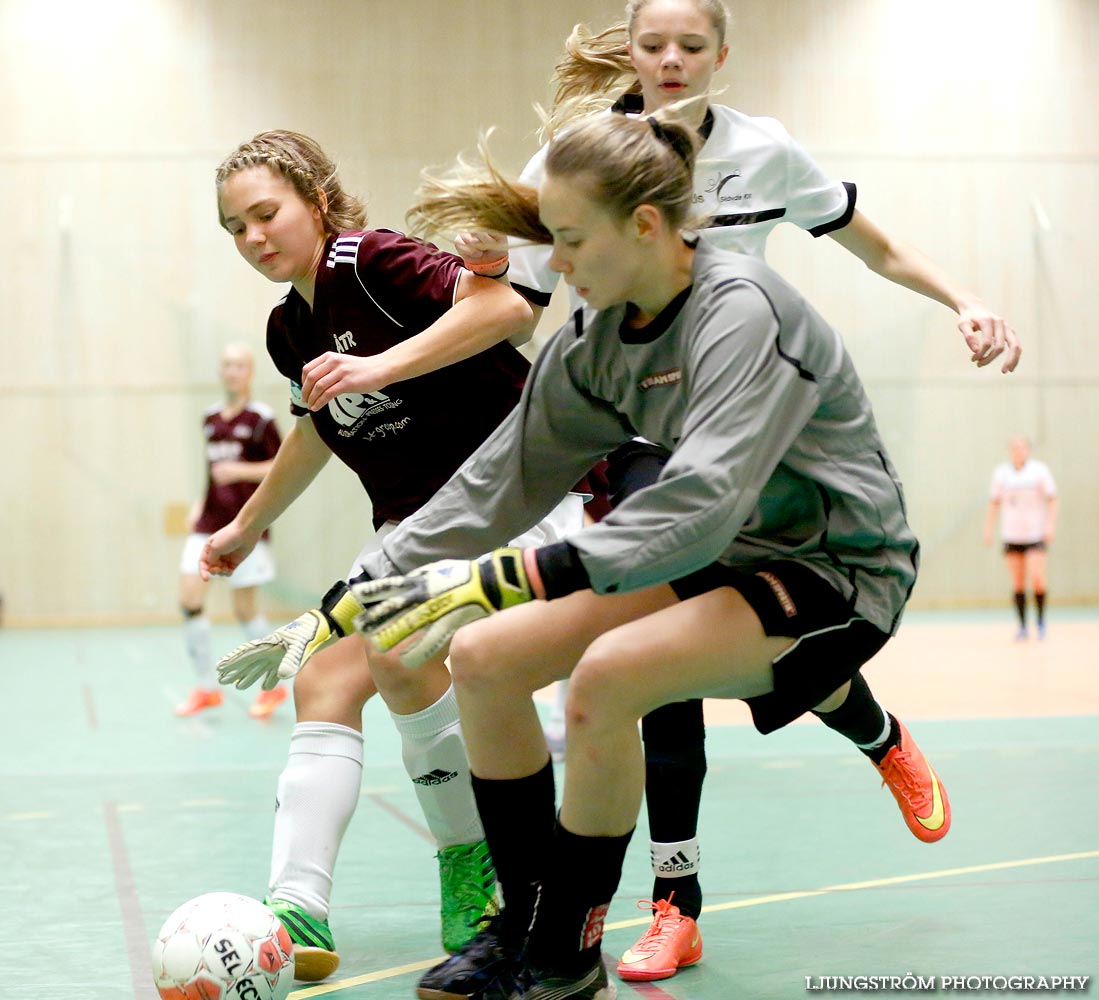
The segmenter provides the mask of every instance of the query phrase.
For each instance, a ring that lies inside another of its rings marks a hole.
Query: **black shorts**
[[[670,453],[661,447],[645,441],[635,439],[620,446],[607,457],[606,464],[606,481],[610,508],[616,507],[626,498],[656,482],[662,469],[670,457]]]
[[[756,729],[765,734],[779,729],[823,701],[850,678],[883,647],[890,636],[854,613],[851,603],[824,578],[800,562],[776,561],[745,570],[716,563],[670,584],[680,600],[686,600],[726,585],[738,591],[755,611],[767,636],[793,638],[798,640],[773,662],[774,690],[767,694],[747,699]]]
[[[1046,544],[1044,541],[1029,543],[1004,543],[1004,554],[1020,553],[1024,553],[1028,551],[1046,551]]]

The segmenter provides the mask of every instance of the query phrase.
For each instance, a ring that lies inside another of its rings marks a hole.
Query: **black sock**
[[[880,763],[888,751],[899,742],[900,734],[896,720],[877,703],[861,673],[856,673],[851,680],[849,692],[844,702],[836,709],[830,712],[813,712],[824,724],[849,739],[876,763]],[[889,733],[884,743],[873,747],[868,747],[879,738],[888,719],[890,726]]]
[[[1026,596],[1024,592],[1015,592],[1013,596],[1018,619],[1021,628],[1026,628]]]
[[[528,944],[527,956],[532,967],[553,971],[566,976],[580,976],[601,959],[601,944],[604,919],[621,877],[623,862],[632,833],[614,837],[587,837],[572,833],[557,823],[554,850],[539,894],[536,913]]]
[[[542,770],[530,776],[507,780],[492,780],[471,776],[473,790],[504,901],[502,933],[517,944],[525,937],[533,917],[539,883],[546,877],[546,864],[553,851],[555,819],[555,790],[552,763],[548,762]]]
[[[1044,623],[1044,619],[1046,603],[1046,593],[1035,591],[1034,597],[1037,613],[1037,624],[1041,627]]]
[[[706,775],[705,730],[701,698],[667,705],[643,717],[642,727],[646,764],[646,801],[651,841],[662,844],[674,844],[695,840],[703,782]],[[653,900],[669,899],[674,891],[674,903],[684,915],[697,919],[701,911],[702,894],[695,860],[695,870],[688,874],[670,878],[654,873]]]

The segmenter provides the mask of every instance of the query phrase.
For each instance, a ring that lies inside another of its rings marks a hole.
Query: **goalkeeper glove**
[[[241,690],[263,678],[263,689],[272,690],[279,682],[296,675],[316,652],[351,632],[353,617],[362,610],[345,582],[341,581],[332,587],[324,597],[320,608],[308,611],[293,621],[277,629],[269,636],[243,644],[219,660],[217,667],[220,684],[233,684]]]
[[[407,575],[366,582],[353,587],[353,594],[365,608],[354,620],[355,629],[370,636],[377,650],[387,651],[420,631],[424,635],[400,653],[400,659],[407,666],[416,668],[442,650],[461,626],[505,608],[525,603],[535,598],[523,562],[523,551],[517,548],[501,548],[474,561],[444,560],[429,564]]]

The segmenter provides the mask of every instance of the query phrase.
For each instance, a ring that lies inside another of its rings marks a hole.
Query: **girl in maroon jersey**
[[[188,716],[223,703],[216,684],[209,618],[203,613],[207,584],[200,575],[200,557],[208,536],[230,522],[254,491],[271,466],[281,440],[271,408],[250,398],[254,361],[251,350],[243,345],[229,345],[222,352],[219,369],[226,400],[206,410],[203,426],[207,464],[207,487],[204,497],[193,506],[188,519],[188,535],[181,558],[180,602],[183,615],[186,645],[197,683],[187,699],[174,708],[177,715]],[[257,607],[258,588],[274,579],[275,564],[266,540],[262,538],[231,579],[233,612],[250,640],[268,633],[270,626]],[[261,691],[249,714],[265,719],[287,695],[281,684],[270,691]]]
[[[393,231],[365,229],[365,210],[340,184],[333,164],[316,143],[299,133],[263,132],[234,151],[217,170],[219,217],[244,259],[270,280],[291,285],[271,314],[267,330],[269,354],[290,383],[292,413],[297,417],[265,481],[233,521],[210,538],[202,559],[203,575],[231,573],[270,524],[301,494],[333,453],[358,475],[371,501],[377,534],[366,547],[371,550],[396,523],[422,506],[494,429],[517,402],[529,365],[509,342],[528,338],[534,317],[526,301],[495,277],[502,265],[492,261],[464,266],[460,258]],[[495,908],[495,879],[475,805],[450,677],[442,656],[415,673],[368,661],[362,641],[352,635],[320,650],[294,684],[297,715],[288,764],[279,781],[269,900],[296,941],[298,979],[322,979],[339,965],[327,921],[333,872],[340,840],[358,801],[362,764],[361,711],[368,698],[380,691],[402,737],[404,761],[439,849],[445,948],[456,951]],[[572,494],[540,534],[550,538],[582,524],[582,499]],[[237,662],[284,640],[284,629],[225,658]]]

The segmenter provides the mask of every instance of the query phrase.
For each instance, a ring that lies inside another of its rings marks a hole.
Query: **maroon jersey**
[[[372,502],[375,524],[404,518],[420,508],[491,433],[516,404],[530,365],[511,345],[502,342],[470,358],[427,374],[394,383],[379,392],[342,394],[312,416],[318,434],[335,455],[356,472]],[[316,277],[313,310],[293,288],[271,313],[267,331],[267,348],[278,370],[291,380],[291,412],[299,417],[309,412],[301,403],[302,366],[329,350],[363,357],[374,355],[425,330],[452,307],[462,267],[460,258],[391,230],[344,233],[330,239]]]
[[[280,437],[271,407],[253,400],[236,416],[226,421],[221,414],[222,405],[212,406],[204,415],[204,434],[206,439],[207,489],[202,510],[194,528],[195,533],[212,534],[232,521],[246,501],[256,490],[258,483],[238,482],[217,486],[210,477],[210,466],[219,461],[263,462],[274,458],[280,444]]]

